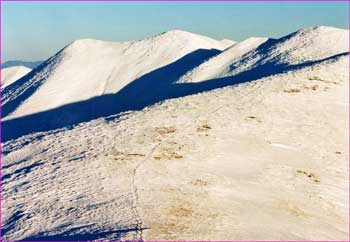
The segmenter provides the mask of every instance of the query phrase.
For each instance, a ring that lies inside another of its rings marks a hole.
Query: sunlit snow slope
[[[210,55],[206,52],[190,57],[175,55],[166,60],[179,58],[174,63],[156,70],[135,81],[130,80],[138,76],[130,69],[118,69],[125,79],[132,81],[121,93],[113,83],[103,79],[108,91],[118,92],[110,99],[93,102],[95,108],[104,109],[102,105],[117,100],[150,98],[154,103],[137,111],[119,112],[48,130],[35,127],[56,119],[72,110],[84,110],[80,114],[87,112],[90,102],[81,102],[62,108],[55,108],[46,112],[7,120],[3,123],[2,132],[18,132],[3,143],[2,172],[2,230],[3,240],[169,240],[333,240],[344,241],[349,239],[349,66],[348,31],[329,27],[317,27],[301,30],[279,39],[252,38],[228,47],[212,47],[218,42],[201,37],[203,46],[185,40],[182,49],[212,48],[220,50]],[[46,73],[52,77],[42,79],[43,84],[15,110],[13,115],[51,82],[53,77],[74,71],[59,66],[74,59],[75,54],[63,61],[55,61],[56,55],[41,66],[19,89],[35,84]],[[75,66],[76,75],[94,75],[94,71],[104,73],[105,58],[79,61],[92,65]],[[73,76],[68,80],[60,80],[70,87],[56,86],[63,94],[57,93],[52,85],[52,96],[47,94],[48,100],[57,95],[74,97],[70,89],[86,86]],[[160,57],[177,42],[172,38],[167,47],[160,45]],[[153,43],[157,39],[167,39],[163,34],[143,41]],[[96,45],[121,45],[127,44],[92,41]],[[142,62],[129,68],[146,71],[140,67],[148,66]],[[165,33],[178,36],[193,34],[176,31]],[[28,128],[24,134],[13,127]],[[58,54],[74,48],[75,42]],[[129,57],[118,64],[129,63]],[[89,48],[84,47],[80,51],[84,54]]]
[[[88,99],[105,94],[116,93],[132,81],[150,72],[173,62],[186,55],[198,50],[206,50],[208,57],[230,45],[225,43],[202,36],[179,30],[174,30],[141,41],[121,42],[110,42],[88,39],[78,40],[73,42],[43,64],[40,69],[30,75],[18,85],[3,91],[3,102],[6,119],[23,116],[58,107],[67,104]]]
[[[31,69],[23,66],[13,66],[15,67],[10,67],[2,69],[1,72],[1,85],[2,89],[8,86],[19,79],[24,76],[31,71]]]

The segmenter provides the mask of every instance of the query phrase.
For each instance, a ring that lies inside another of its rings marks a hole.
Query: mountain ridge
[[[177,98],[231,85],[242,83],[320,63],[339,56],[347,55],[347,44],[344,40],[344,36],[349,31],[322,26],[313,28],[302,29],[278,39],[252,38],[234,44],[228,48],[219,41],[202,36],[179,30],[171,31],[139,41],[119,42],[110,42],[88,39],[77,40],[66,46],[54,56],[26,76],[4,89],[3,98],[3,114],[5,123],[19,124],[27,133],[32,126],[25,127],[22,117],[28,116],[31,120],[39,115],[43,130],[61,127],[116,113],[132,110],[139,110],[149,105],[171,98]],[[296,60],[301,48],[306,48],[307,53]],[[49,115],[55,110],[59,111],[56,115],[58,119],[51,120]],[[198,77],[192,77],[192,73],[199,73]],[[79,112],[78,103],[84,106]],[[335,36],[338,45],[333,46]],[[311,41],[309,36],[317,36]]]

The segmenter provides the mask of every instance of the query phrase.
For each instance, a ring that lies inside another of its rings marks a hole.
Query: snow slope
[[[212,50],[224,50],[228,44],[202,36],[179,30],[174,30],[144,40],[118,43],[87,39],[75,41],[66,47],[48,61],[42,65],[41,69],[23,81],[23,86],[4,90],[3,101],[6,119],[18,117],[58,107],[67,104],[89,99],[98,96],[115,93],[120,90],[134,80],[154,70],[167,65],[199,49],[208,50],[208,57],[218,52]]]
[[[180,79],[179,82],[193,82],[197,82],[207,80],[218,77],[218,74],[223,72],[225,70],[236,60],[240,59],[246,53],[256,48],[263,43],[267,41],[267,38],[260,38],[252,37],[235,44],[220,54],[216,56],[205,62],[196,68],[192,70]]]
[[[43,108],[50,101],[49,94],[41,93],[44,103],[33,101],[33,97],[43,89],[67,100],[77,100],[87,93],[101,95],[101,90],[118,93],[93,101],[84,101],[19,118],[8,118],[2,125],[3,134],[20,132],[3,143],[2,212],[2,235],[5,240],[231,240],[347,240],[349,236],[349,137],[349,66],[348,31],[329,27],[318,27],[301,30],[277,40],[249,39],[227,49],[218,44],[216,52],[207,52],[217,41],[180,31],[170,32],[138,42],[113,43],[91,40],[78,41],[67,47],[38,68],[27,75],[28,79],[22,83],[23,78],[4,90],[7,102],[16,102],[17,97],[26,96],[14,114],[29,102]],[[74,115],[88,113],[112,104],[142,100],[147,97],[155,104],[136,111],[111,113],[105,116],[94,117],[47,130],[40,127],[58,119],[71,120]],[[121,75],[112,74],[105,60],[117,56],[121,48],[126,58],[116,64]],[[109,78],[109,74],[132,82],[123,88]],[[165,65],[138,78],[135,69],[141,72],[158,65]],[[167,65],[152,55],[159,47],[163,50],[157,54],[172,63]],[[118,68],[129,62],[130,57],[133,61],[132,70]],[[92,78],[86,77],[86,83],[75,78],[87,72]],[[105,88],[100,88],[94,80],[101,75]],[[60,94],[52,83],[52,89],[45,89],[54,79]],[[76,86],[85,88],[83,93],[73,92]],[[72,79],[58,79],[69,72]],[[183,57],[174,53],[174,49],[183,51]],[[196,55],[185,55],[192,47]],[[196,48],[208,48],[197,55]],[[149,63],[137,62],[135,55]],[[94,86],[96,92],[87,88],[84,84]],[[79,64],[70,70],[73,60]],[[30,113],[37,108],[28,105]]]
[[[316,27],[310,28],[300,30],[276,40],[271,40],[260,46],[255,50],[249,52],[238,61],[234,61],[228,69],[218,75],[221,77],[231,76],[252,70],[257,73],[263,70],[261,75],[256,74],[256,77],[260,77],[268,74],[272,74],[286,70],[292,67],[301,67],[306,64],[310,64],[337,55],[343,54],[349,52],[349,32],[348,30],[325,26],[320,26]]]
[[[193,70],[192,70],[179,81],[184,82],[199,82],[213,78],[217,78],[230,77],[238,75],[240,78],[254,80],[266,76],[283,72],[293,68],[298,68],[308,64],[322,60],[336,55],[345,54],[349,51],[349,34],[348,30],[325,26],[320,26],[300,30],[278,39],[251,38],[237,44]]]
[[[146,108],[141,111],[97,119],[74,127],[24,136],[4,144],[3,170],[3,240],[78,240],[115,239],[152,240],[345,240],[349,238],[348,149],[349,71],[348,56],[339,56],[310,66],[254,81],[172,100]]]
[[[31,71],[31,69],[23,66],[15,66],[11,67],[5,68],[1,70],[1,83],[2,89],[11,84],[19,79],[24,76]]]

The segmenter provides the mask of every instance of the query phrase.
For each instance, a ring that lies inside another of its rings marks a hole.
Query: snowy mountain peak
[[[181,58],[190,55],[193,63],[201,62],[228,47],[219,41],[203,36],[177,30],[142,40],[125,42],[114,42],[91,39],[83,39],[75,40],[50,59],[44,63],[41,70],[37,70],[36,76],[30,76],[23,88],[27,90],[28,94],[13,87],[3,94],[4,116],[11,114],[11,118],[18,117],[59,107],[67,104],[90,99],[98,96],[116,93],[132,82],[148,73],[175,62]]]
[[[31,71],[31,69],[24,66],[11,66],[13,67],[9,67],[1,69],[1,85],[2,89],[10,85],[25,75]]]
[[[278,58],[282,61],[289,63],[299,63],[302,61],[308,61],[319,60],[330,57],[337,54],[349,52],[349,32],[348,30],[324,26],[315,27],[302,29],[278,39],[276,43],[271,47],[274,49],[273,53],[279,53]]]
[[[304,28],[297,31],[299,33],[307,33],[322,34],[326,34],[330,32],[348,32],[348,30],[334,27],[330,26],[313,26],[315,27]]]
[[[71,42],[68,46],[75,46],[90,45],[97,44],[103,42],[108,42],[106,41],[99,40],[95,39],[86,38],[82,39],[77,39]]]
[[[205,43],[214,46],[215,49],[223,50],[230,46],[236,42],[229,40],[218,40],[210,38],[209,37],[198,34],[192,33],[187,31],[179,30],[175,29],[177,30],[173,30],[167,31],[149,38],[148,39],[156,40],[159,41],[159,40],[166,41],[180,41],[194,45],[198,44],[200,45]]]
[[[266,37],[251,37],[239,42],[238,42],[234,45],[229,48],[229,49],[236,48],[243,48],[255,46],[256,47],[260,44],[261,44],[267,41],[269,39]]]
[[[186,31],[178,29],[174,29],[172,30],[166,31],[160,34],[161,35],[193,35],[193,33]]]
[[[300,42],[305,42],[305,44],[317,44],[322,41],[325,42],[329,42],[329,40],[337,41],[336,40],[342,41],[342,45],[346,42],[349,32],[349,30],[326,26],[317,26],[315,27],[304,28],[287,35],[279,39],[281,41],[287,41],[293,39],[293,40],[297,39]],[[341,38],[339,39],[335,38],[337,37]],[[317,42],[314,41],[319,41]]]

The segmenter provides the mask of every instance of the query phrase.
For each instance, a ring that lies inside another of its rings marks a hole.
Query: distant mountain
[[[6,68],[16,66],[23,66],[28,68],[33,69],[40,65],[43,61],[24,61],[18,60],[14,60],[12,61],[7,61],[2,64],[2,68]]]
[[[1,71],[1,87],[4,88],[15,82],[17,80],[24,76],[32,70],[33,69],[28,68],[24,66],[12,66],[14,67],[3,68]]]

